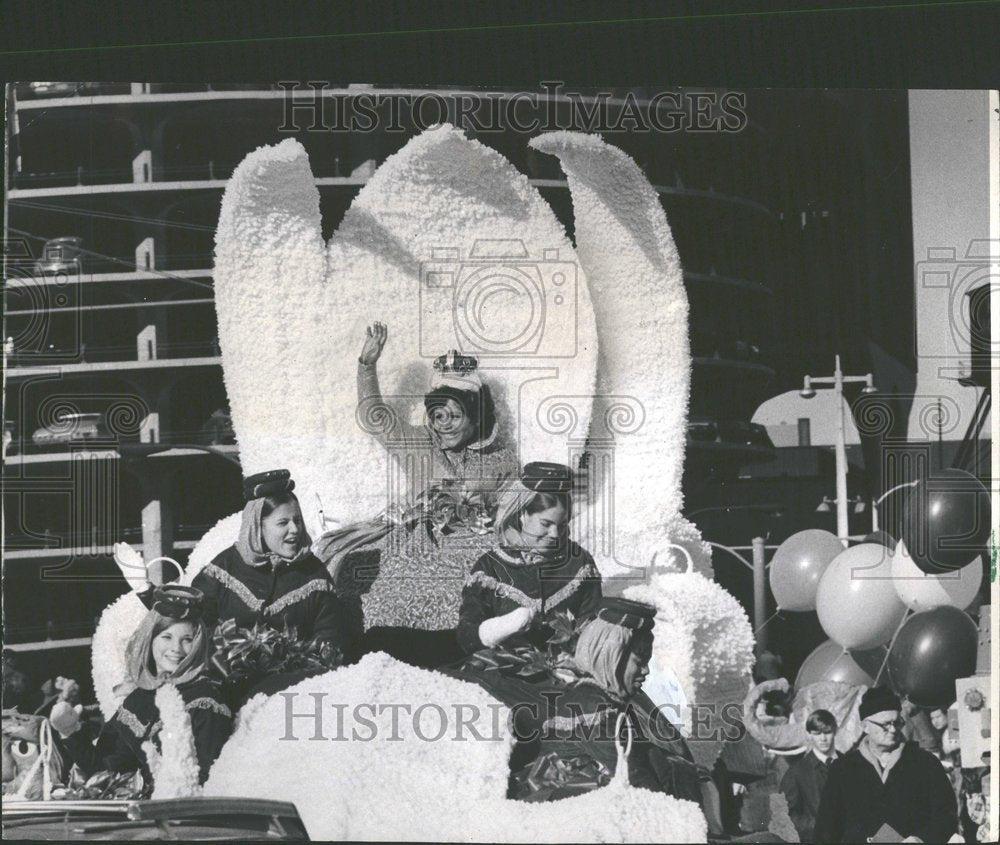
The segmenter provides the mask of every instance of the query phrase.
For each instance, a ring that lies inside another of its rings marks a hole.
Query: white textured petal
[[[330,244],[326,312],[334,329],[324,337],[328,450],[318,458],[324,471],[315,474],[329,516],[359,518],[385,505],[388,465],[385,453],[355,421],[356,362],[367,324],[379,319],[389,326],[389,339],[379,364],[382,392],[405,420],[419,416],[435,358],[451,348],[476,356],[498,406],[502,440],[518,449],[522,462],[541,459],[569,462],[568,437],[586,432],[596,368],[596,330],[587,285],[564,229],[540,195],[503,156],[446,125],[423,133],[386,160],[356,197]],[[546,424],[539,408],[561,395],[574,412],[577,428],[569,433]],[[521,318],[538,331],[518,354],[497,356],[498,342],[519,336]],[[478,261],[470,257],[476,244],[491,254],[524,252],[526,257]],[[452,286],[434,286],[450,272]],[[510,283],[517,292],[502,291],[498,282]],[[451,258],[434,261],[443,248]],[[565,276],[562,286],[555,286],[557,272]]]
[[[477,686],[408,666],[382,654],[372,654],[357,664],[304,682],[285,692],[292,695],[289,705],[283,693],[243,709],[237,729],[216,762],[204,789],[205,795],[255,797],[294,802],[313,840],[560,842],[706,841],[706,823],[696,804],[629,786],[617,777],[612,785],[582,796],[546,804],[529,804],[505,800],[510,735],[507,730],[507,710]],[[450,719],[447,734],[437,741],[429,741],[441,724],[436,707]],[[454,720],[456,702],[465,705],[466,726],[459,735]],[[309,716],[319,704],[321,742],[314,739],[317,722]],[[301,716],[292,721],[292,739],[287,739],[289,707]],[[354,717],[360,704],[362,717],[376,726],[376,734]],[[424,705],[419,731],[412,716]],[[344,705],[339,724],[333,704]],[[267,773],[259,777],[247,777],[247,772]],[[386,708],[376,713],[367,704]],[[326,693],[317,700],[309,693]],[[485,739],[473,739],[473,730]]]
[[[307,341],[320,332],[337,331],[337,318],[321,314],[319,307],[326,268],[326,255],[320,225],[319,197],[305,150],[299,142],[289,139],[273,147],[263,147],[248,155],[234,171],[223,197],[216,236],[214,286],[224,377],[244,474],[282,467],[288,468],[301,482],[315,456],[333,447],[322,425],[318,376],[313,346]]]
[[[114,687],[124,681],[126,675],[125,652],[127,642],[148,611],[134,591],[120,597],[105,609],[96,627],[91,643],[92,667],[95,695],[105,721],[112,717],[123,699],[114,694]]]
[[[235,543],[238,537],[242,517],[242,513],[238,512],[222,519],[204,535],[190,554],[183,577],[179,580],[182,584],[191,585],[195,576],[220,553]]]
[[[153,799],[168,799],[192,797],[202,794],[199,782],[199,767],[190,717],[180,693],[173,684],[165,684],[156,691],[155,700],[162,726],[160,733],[161,752],[154,776]]]
[[[698,706],[702,725],[698,731],[702,738],[691,742],[691,749],[698,763],[711,768],[722,747],[722,739],[703,739],[711,733],[715,736],[728,729],[739,710],[728,713],[728,724],[722,711],[726,705],[739,708],[750,686],[750,673],[753,663],[754,635],[746,612],[735,598],[715,582],[697,573],[670,573],[656,572],[647,584],[630,586],[624,592],[625,597],[655,605],[658,610],[654,631],[653,665],[669,668],[683,688],[689,707]],[[691,709],[685,715],[686,727],[694,733]]]
[[[598,384],[593,413],[592,438],[613,441],[613,464],[604,465],[603,490],[591,507],[589,530],[598,536],[581,538],[585,546],[593,548],[603,575],[612,576],[632,567],[644,567],[672,538],[682,505],[681,486],[691,365],[688,336],[688,307],[680,261],[659,197],[631,157],[595,136],[557,131],[533,139],[530,146],[558,157],[568,179],[573,202],[576,249],[589,281],[598,330]],[[613,532],[613,551],[602,535]],[[595,465],[600,465],[599,448],[595,448]]]

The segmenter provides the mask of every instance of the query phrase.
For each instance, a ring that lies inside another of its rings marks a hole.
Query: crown
[[[452,348],[447,354],[440,356],[434,360],[433,367],[435,371],[431,384],[432,389],[445,386],[468,391],[477,391],[481,389],[482,382],[478,372],[478,362],[476,358],[460,354]]]

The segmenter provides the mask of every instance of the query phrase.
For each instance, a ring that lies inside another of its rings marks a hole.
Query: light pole
[[[805,375],[800,395],[808,400],[816,395],[815,386],[832,387],[835,393],[837,408],[837,421],[835,445],[837,523],[837,535],[846,548],[849,532],[848,521],[847,471],[845,428],[843,394],[843,385],[849,383],[864,383],[863,392],[867,394],[876,392],[871,373],[861,376],[845,376],[842,372],[839,353],[835,358],[835,369],[833,377],[815,377]]]

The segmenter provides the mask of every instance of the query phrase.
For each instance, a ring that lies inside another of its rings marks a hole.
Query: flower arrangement
[[[401,520],[409,529],[423,523],[432,539],[439,543],[442,538],[450,534],[465,533],[484,535],[491,533],[497,506],[497,496],[490,492],[470,490],[454,479],[445,479],[430,485],[419,494],[414,505],[403,513]]]
[[[145,784],[139,772],[114,772],[105,770],[95,773],[88,778],[83,776],[75,764],[70,772],[66,785],[54,788],[51,795],[53,800],[135,800],[148,797],[152,786]]]
[[[225,681],[235,683],[255,680],[271,674],[298,672],[318,673],[336,668],[343,663],[341,651],[324,640],[298,638],[293,628],[286,626],[284,630],[273,629],[259,623],[248,629],[238,626],[231,618],[219,624],[213,636],[213,654],[211,660],[213,671]]]

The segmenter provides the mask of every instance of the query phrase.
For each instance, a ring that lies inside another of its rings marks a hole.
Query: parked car
[[[4,801],[2,811],[3,836],[5,840],[118,841],[134,840],[239,841],[272,840],[285,841],[310,839],[294,805],[290,803],[255,799],[197,797],[186,799],[152,800],[86,800]]]
[[[104,415],[100,413],[67,413],[60,416],[57,421],[36,430],[32,436],[32,441],[36,446],[44,448],[75,444],[85,444],[96,441],[104,443],[114,439],[104,421]]]
[[[48,240],[43,247],[42,257],[36,262],[36,271],[43,275],[54,275],[61,272],[65,273],[78,272],[81,264],[83,238],[75,236],[66,236]]]

